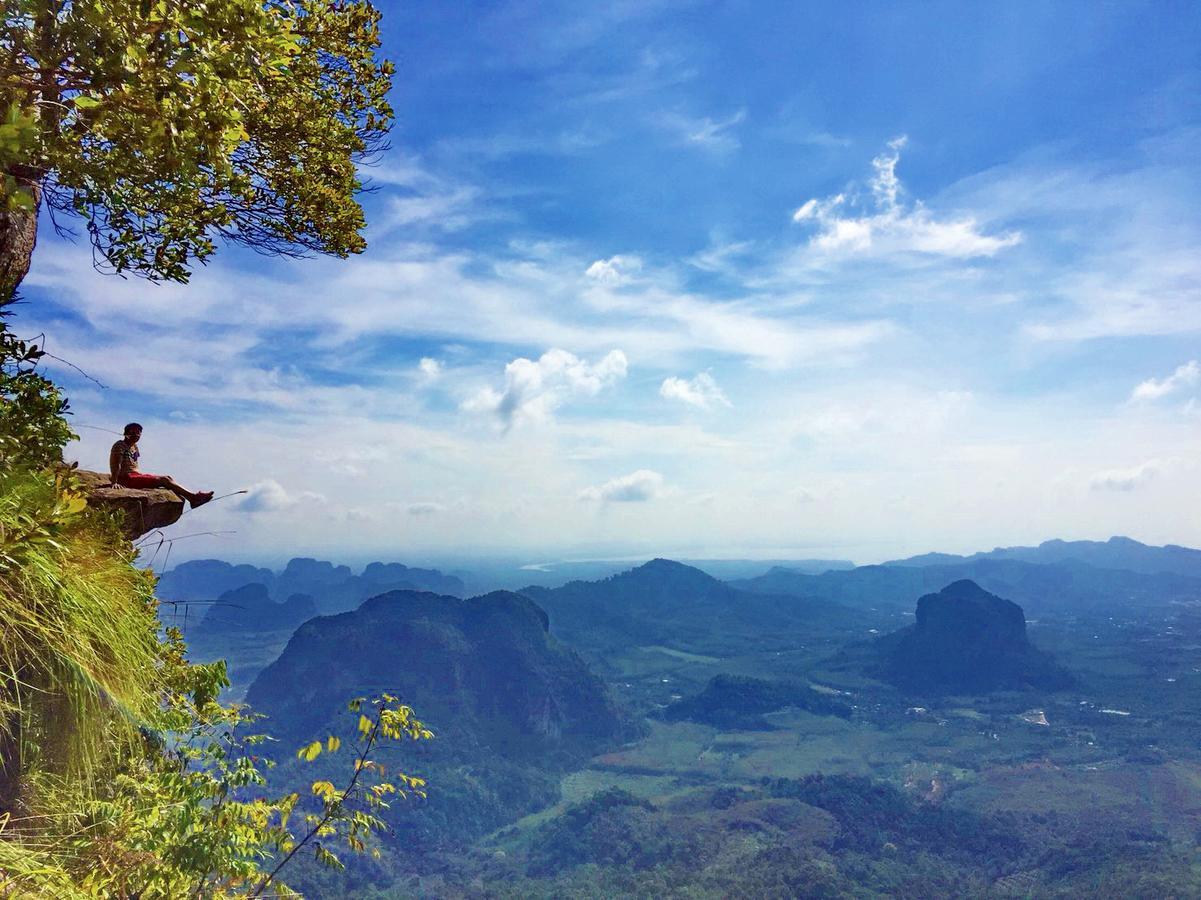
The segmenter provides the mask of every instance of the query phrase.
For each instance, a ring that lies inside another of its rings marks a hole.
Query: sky
[[[397,61],[392,148],[365,169],[368,251],[354,259],[277,260],[226,247],[184,287],[94,273],[85,239],[65,240],[43,227],[19,322],[78,370],[54,362],[52,372],[69,390],[79,439],[67,456],[103,470],[112,436],[128,420],[143,422],[142,467],[198,488],[250,491],[188,514],[174,530],[173,558],[279,559],[294,555],[420,560],[506,553],[538,560],[637,555],[849,558],[866,563],[929,550],[963,552],[1054,538],[1103,539],[1114,534],[1201,547],[1201,323],[1201,7],[1189,2],[829,3],[683,2],[397,3],[383,2],[385,54]]]

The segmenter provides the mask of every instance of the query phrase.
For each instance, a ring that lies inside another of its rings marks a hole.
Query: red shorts
[[[120,478],[119,483],[123,486],[136,489],[146,489],[159,487],[162,476],[153,474],[137,472],[130,472]]]

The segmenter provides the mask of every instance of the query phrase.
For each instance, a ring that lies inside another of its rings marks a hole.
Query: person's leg
[[[193,492],[189,491],[180,485],[170,476],[162,476],[161,480],[161,486],[173,491],[178,496],[188,501],[190,505],[194,508],[210,501],[213,497],[213,491],[203,492]]]

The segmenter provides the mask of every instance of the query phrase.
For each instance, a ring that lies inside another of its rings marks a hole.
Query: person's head
[[[131,443],[136,443],[140,438],[142,434],[143,428],[141,424],[135,422],[125,425],[123,433],[124,439]]]

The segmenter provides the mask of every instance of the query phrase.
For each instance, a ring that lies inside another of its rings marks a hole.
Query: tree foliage
[[[365,0],[6,0],[0,32],[0,78],[5,86],[0,104],[0,189],[9,214],[39,199],[54,213],[81,217],[101,263],[116,271],[181,281],[214,251],[217,237],[271,253],[345,255],[363,250],[363,212],[353,197],[361,187],[355,163],[380,147],[393,115],[386,99],[393,68],[378,58],[380,13]]]
[[[38,342],[19,338],[9,328],[11,304],[0,300],[0,472],[24,467],[45,468],[60,460],[62,448],[73,435],[66,421],[69,405],[57,387],[37,369],[46,352]]]

